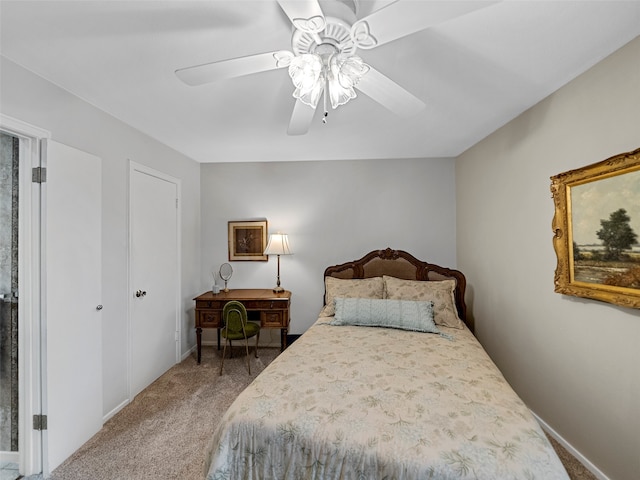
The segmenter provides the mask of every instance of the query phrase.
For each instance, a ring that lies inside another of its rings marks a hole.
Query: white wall
[[[611,480],[640,479],[640,311],[554,293],[553,283],[556,259],[552,243],[551,223],[554,212],[550,191],[550,176],[593,163],[640,146],[640,42],[638,38],[462,155],[456,160],[458,266],[467,275],[471,311],[475,319],[476,335],[528,406]]]
[[[200,200],[199,164],[176,152],[65,91],[1,57],[1,72],[0,93],[2,113],[51,132],[53,140],[93,154],[102,159],[102,230],[103,262],[102,271],[103,299],[103,349],[104,415],[127,401],[127,302],[129,297],[127,263],[128,231],[128,164],[129,160],[154,168],[182,180],[182,330],[181,352],[186,352],[192,344],[187,340],[193,329],[193,297],[198,293],[200,270],[199,260],[200,250]]]
[[[228,260],[227,221],[267,218],[270,233],[280,231],[288,234],[294,256],[281,256],[281,282],[283,287],[292,291],[292,319],[290,333],[301,334],[316,320],[322,304],[324,270],[327,266],[360,258],[369,251],[388,247],[405,250],[424,260],[455,268],[455,217],[454,162],[450,159],[412,159],[408,160],[326,161],[268,163],[207,164],[201,166],[202,218],[202,261],[201,284],[203,291],[210,289],[211,279],[210,271]],[[230,288],[272,288],[276,281],[276,258],[271,258],[269,262],[230,262],[235,271],[230,283]],[[211,332],[205,332],[204,340],[211,341]]]

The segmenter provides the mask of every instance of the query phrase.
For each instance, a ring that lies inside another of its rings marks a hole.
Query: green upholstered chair
[[[248,338],[256,336],[255,357],[258,358],[257,348],[259,339],[260,329],[260,325],[252,322],[248,322],[246,308],[241,302],[235,301],[228,301],[223,308],[221,335],[225,338],[225,342],[223,352],[220,369],[220,375],[222,375],[225,355],[228,343],[230,347],[230,357],[231,355],[232,341],[244,339],[245,343],[248,369],[250,375],[250,363],[248,343]]]

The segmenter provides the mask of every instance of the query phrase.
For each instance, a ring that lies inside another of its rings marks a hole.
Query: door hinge
[[[45,183],[46,181],[46,168],[42,167],[34,167],[32,170],[32,182],[35,183]]]
[[[175,201],[176,209],[177,209],[179,205],[178,206],[179,202],[178,198],[176,198]]]
[[[47,430],[47,416],[45,415],[41,415],[35,414],[37,415],[33,415],[33,429],[36,430]]]

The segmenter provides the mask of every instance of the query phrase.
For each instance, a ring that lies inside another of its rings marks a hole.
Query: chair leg
[[[220,370],[219,375],[222,375],[223,371],[224,360],[226,351],[227,343],[229,342],[228,338],[226,339],[225,340],[225,345],[224,343],[223,353],[220,366]]]
[[[256,337],[255,354],[255,358],[258,358],[258,346],[260,334],[260,332],[259,330]]]
[[[248,339],[245,335],[245,340],[246,354],[248,369],[249,375],[251,374],[250,367],[250,361],[248,345]]]

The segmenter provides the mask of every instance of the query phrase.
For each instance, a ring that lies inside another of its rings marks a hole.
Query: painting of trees
[[[608,220],[600,220],[601,229],[596,232],[597,236],[602,242],[605,248],[604,259],[616,261],[621,260],[623,252],[630,249],[637,241],[638,237],[631,227],[630,222],[631,219],[624,208],[620,208],[611,214]]]
[[[622,306],[640,309],[640,148],[633,151],[618,154],[598,162],[551,176],[551,188],[555,209],[552,223],[553,245],[557,258],[557,265],[554,278],[554,292],[603,301]]]

